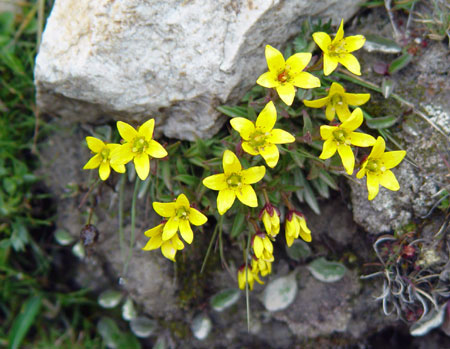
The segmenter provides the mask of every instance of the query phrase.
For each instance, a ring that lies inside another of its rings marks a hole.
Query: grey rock
[[[47,23],[35,68],[35,81],[37,89],[37,103],[41,111],[76,121],[98,123],[112,118],[140,122],[152,116],[156,118],[157,129],[169,137],[192,140],[196,137],[210,137],[219,129],[224,121],[215,109],[217,105],[235,101],[254,84],[258,76],[266,70],[263,46],[270,44],[279,48],[291,37],[299,31],[302,20],[310,16],[331,17],[335,23],[351,16],[358,10],[358,3],[350,0],[340,1],[275,0],[187,1],[176,0],[147,2],[140,0],[122,2],[78,0],[57,0]]]

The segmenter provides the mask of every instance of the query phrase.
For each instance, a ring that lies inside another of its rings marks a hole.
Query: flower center
[[[338,105],[342,105],[343,103],[343,97],[339,94],[338,93],[334,94],[331,98],[331,104],[334,106]]]
[[[110,150],[106,147],[100,152],[102,153],[100,153],[103,159],[102,161],[105,162],[108,160],[110,154]]]
[[[137,137],[133,142],[132,152],[135,153],[143,153],[147,150],[148,146],[148,142],[146,141],[144,137]]]
[[[372,159],[367,161],[366,169],[370,172],[375,173],[382,173],[387,170],[386,169],[384,165],[384,163],[379,160]]]
[[[266,141],[267,137],[271,134],[268,132],[262,132],[258,130],[257,130],[252,134],[250,136],[250,140],[249,142],[251,146],[257,149],[266,145]]]
[[[341,129],[338,129],[334,131],[333,134],[334,139],[340,144],[345,144],[347,139],[347,135],[345,131]]]
[[[183,219],[185,220],[189,218],[189,216],[188,212],[185,207],[181,207],[176,210],[176,217],[180,218],[178,219]]]
[[[284,71],[278,75],[278,80],[283,83],[287,81],[288,79],[288,75],[286,71]]]
[[[328,46],[328,54],[331,56],[339,56],[340,54],[347,53],[345,41],[343,40],[341,40],[337,42]]]
[[[235,173],[233,173],[228,177],[227,182],[228,186],[232,188],[238,188],[242,186],[241,179],[242,181],[242,177],[239,175]]]

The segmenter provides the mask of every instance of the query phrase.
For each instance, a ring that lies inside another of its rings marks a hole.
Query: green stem
[[[140,181],[139,177],[136,177],[135,182],[135,186],[133,194],[131,212],[131,233],[129,249],[128,255],[124,266],[123,272],[123,276],[126,275],[130,259],[131,259],[132,251],[135,240],[135,226],[136,206],[136,202],[138,190],[140,182]]]
[[[200,274],[202,274],[205,267],[210,253],[212,248],[212,246],[216,238],[217,234],[219,230],[219,225],[221,231],[221,228],[223,220],[223,216],[220,216],[219,223],[220,224],[217,224],[214,230],[213,235],[210,241],[206,254],[201,267]]]
[[[120,179],[119,190],[119,201],[118,208],[119,230],[119,238],[120,252],[121,260],[124,261],[125,253],[124,239],[123,218],[124,208],[123,210],[124,200],[124,191],[126,179],[127,174],[123,173]]]

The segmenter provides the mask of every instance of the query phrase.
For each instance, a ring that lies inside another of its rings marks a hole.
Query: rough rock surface
[[[122,1],[57,0],[48,21],[36,62],[35,79],[37,90],[37,102],[41,111],[82,122],[99,122],[115,118],[141,121],[153,115],[165,136],[192,140],[196,137],[212,136],[222,125],[219,113],[214,110],[217,105],[240,98],[266,68],[264,53],[265,43],[280,47],[293,35],[299,32],[301,22],[308,16],[331,17],[336,24],[341,18],[347,19],[358,10],[358,3],[350,0],[341,1],[273,0],[188,1],[176,0],[149,2],[140,0]]]
[[[450,61],[448,57],[448,49],[445,43],[428,41],[426,45],[421,45],[423,39],[418,39],[411,44],[417,49],[413,60],[406,68],[392,75],[395,92],[413,105],[443,132],[438,131],[427,122],[391,98],[386,100],[379,94],[369,91],[373,97],[371,103],[376,103],[378,108],[376,116],[394,115],[399,117],[399,125],[391,129],[398,142],[407,153],[407,157],[400,166],[393,170],[400,184],[400,191],[393,192],[381,187],[378,196],[372,201],[367,201],[366,179],[351,181],[353,212],[355,221],[371,233],[379,233],[396,229],[408,223],[413,219],[425,216],[439,198],[438,190],[450,184],[449,170],[445,162],[449,160],[450,114],[450,82],[447,75],[450,70]],[[365,53],[361,51],[363,78],[380,85],[383,77],[373,72],[372,68],[375,62],[391,62],[396,56],[377,53]],[[373,11],[367,19],[365,27],[359,28],[359,32],[376,32],[385,37],[392,36],[392,27],[383,12]],[[393,151],[398,149],[388,140],[387,144]],[[357,87],[360,92],[362,87]]]

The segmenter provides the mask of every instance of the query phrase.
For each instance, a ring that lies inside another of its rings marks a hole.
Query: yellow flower
[[[269,45],[266,45],[265,54],[269,71],[261,75],[257,80],[257,84],[267,88],[275,88],[281,99],[288,105],[292,104],[295,94],[295,87],[305,88],[314,88],[320,86],[320,80],[311,74],[303,71],[311,60],[311,53],[297,53],[285,60],[281,52]]]
[[[338,116],[340,121],[343,122],[347,120],[351,114],[349,110],[348,105],[359,106],[367,102],[370,98],[370,94],[358,94],[346,93],[344,87],[334,81],[331,86],[327,97],[315,100],[305,100],[303,101],[306,106],[313,108],[320,108],[326,105],[326,118],[330,121],[334,119],[336,112]]]
[[[100,178],[104,181],[109,177],[110,173],[110,166],[115,171],[119,173],[125,173],[125,166],[118,164],[110,164],[111,156],[111,152],[115,149],[121,145],[117,144],[106,144],[102,141],[94,137],[86,137],[86,141],[89,148],[95,154],[85,165],[82,169],[94,169],[99,167],[99,174]]]
[[[323,159],[327,159],[333,156],[337,150],[347,173],[351,175],[353,172],[355,160],[353,152],[350,145],[355,145],[361,147],[367,147],[373,145],[375,142],[375,138],[370,135],[358,132],[353,132],[363,123],[363,115],[360,108],[356,108],[348,119],[339,126],[332,126],[324,125],[320,127],[321,138],[325,140],[320,158]]]
[[[406,151],[397,151],[385,152],[385,142],[382,137],[378,137],[367,159],[363,162],[360,170],[357,174],[356,177],[360,179],[367,175],[368,200],[373,200],[377,195],[379,191],[379,185],[393,191],[398,191],[400,187],[396,177],[390,169],[396,166],[402,161],[406,154]]]
[[[249,286],[249,290],[253,290],[254,282],[256,281],[260,284],[265,284],[260,279],[258,275],[258,271],[253,271],[253,269],[247,268],[247,272],[246,272],[245,268],[245,264],[239,268],[238,273],[238,281],[239,287],[241,290],[245,290],[246,281],[247,281]],[[246,276],[247,273],[247,277]]]
[[[118,164],[123,165],[133,160],[137,174],[141,180],[145,180],[148,176],[150,168],[149,156],[155,158],[162,158],[167,156],[167,151],[156,141],[152,139],[154,128],[155,119],[150,119],[140,126],[137,131],[130,125],[124,122],[120,121],[117,122],[117,127],[119,132],[125,143],[113,151],[112,155],[111,164]]]
[[[259,232],[260,233],[256,233],[253,237],[252,245],[253,251],[255,255],[258,259],[262,259],[262,260],[271,262],[274,260],[273,253],[273,245],[270,239],[265,233]]]
[[[294,240],[300,236],[304,241],[308,242],[312,241],[310,229],[307,226],[306,221],[303,215],[299,212],[290,209],[286,217],[286,228],[285,233],[286,241],[289,248],[293,244]]]
[[[276,208],[272,205],[269,203],[264,206],[259,215],[260,219],[262,219],[267,234],[271,237],[276,237],[280,230],[280,217],[279,219],[280,214],[277,208]]]
[[[163,230],[166,223],[163,223],[149,230],[144,233],[147,237],[151,237],[147,244],[141,249],[146,250],[152,250],[160,248],[163,255],[171,261],[175,262],[175,257],[178,250],[183,250],[184,246],[183,242],[179,239],[178,234],[173,235],[172,239],[166,240],[162,239]]]
[[[153,208],[159,215],[168,219],[167,223],[164,226],[162,236],[162,240],[165,241],[172,239],[176,235],[178,230],[186,243],[191,244],[193,240],[193,232],[190,225],[191,223],[196,226],[204,225],[207,221],[207,217],[196,209],[191,207],[187,198],[184,194],[180,194],[176,200],[176,202],[167,203],[157,202],[153,202]]]
[[[223,165],[224,173],[214,175],[207,177],[203,180],[203,185],[210,189],[219,191],[217,199],[217,207],[220,214],[223,215],[234,203],[236,196],[244,204],[251,207],[257,207],[258,203],[256,193],[250,184],[253,184],[261,180],[265,174],[265,166],[256,166],[243,170],[239,160],[233,152],[226,150],[223,156]]]
[[[260,154],[264,159],[269,167],[275,167],[279,158],[279,152],[276,144],[292,143],[296,140],[291,134],[281,129],[273,129],[277,118],[276,108],[271,100],[260,113],[255,123],[247,119],[240,117],[233,118],[230,122],[231,126],[243,137],[242,147],[244,151],[252,155],[256,155]]]
[[[349,36],[344,39],[343,20],[342,21],[335,37],[332,41],[328,34],[324,32],[317,32],[312,35],[314,40],[323,52],[324,68],[324,73],[326,76],[332,73],[340,63],[345,66],[352,74],[361,75],[360,69],[360,65],[356,57],[351,54],[351,52],[358,50],[364,45],[366,39],[363,35]]]
[[[269,274],[271,274],[272,268],[272,262],[261,259],[259,259],[254,256],[253,255],[252,262],[252,271],[255,273],[260,273],[263,277]]]

